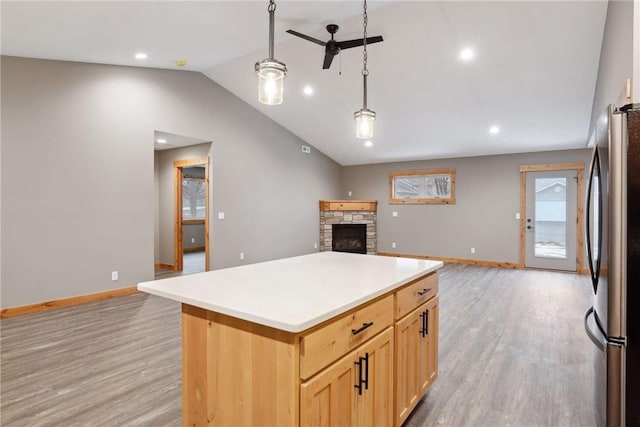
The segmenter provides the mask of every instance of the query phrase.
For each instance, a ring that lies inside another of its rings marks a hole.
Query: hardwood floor
[[[539,271],[528,271],[457,265],[449,265],[441,271],[439,377],[405,426],[594,426],[592,348],[583,328],[583,316],[590,303],[590,291],[587,277],[574,274]]]
[[[177,272],[172,270],[160,269],[156,269],[154,276],[156,280],[171,277],[191,274],[203,272],[205,271],[205,251],[200,251],[198,252],[188,252],[183,254],[183,270]]]
[[[181,425],[181,350],[180,303],[141,293],[134,295],[52,311],[1,320],[0,337],[1,370],[0,375],[0,426],[168,426],[175,427]]]
[[[440,294],[440,376],[404,426],[594,426],[592,398],[591,345],[582,329],[582,315],[590,303],[587,277],[572,274],[504,269],[448,264],[441,271]],[[144,293],[47,312],[0,320],[0,426],[179,426],[181,422],[180,304]]]

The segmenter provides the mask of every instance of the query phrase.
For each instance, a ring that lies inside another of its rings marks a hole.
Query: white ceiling
[[[187,136],[174,134],[156,130],[154,133],[154,151],[159,151],[183,147],[212,142],[206,140]]]
[[[323,48],[284,32],[289,28],[327,41],[326,23],[339,23],[338,41],[362,37],[362,4],[358,1],[277,1],[275,58],[287,64],[284,104],[270,107],[257,104],[257,83],[253,68],[254,63],[267,57],[268,35],[267,1],[131,2],[48,1],[44,2],[2,2],[2,55],[7,55],[136,66],[176,69],[175,60],[186,59],[186,69],[203,73],[339,163],[347,165],[394,161],[577,148],[586,147],[607,5],[607,1],[403,1],[369,2],[369,36],[382,35],[385,42],[369,45],[369,108],[377,112],[376,135],[370,148],[354,137],[353,112],[362,107],[362,48],[344,50],[328,70],[322,70]],[[473,47],[476,57],[465,63],[457,57],[463,47]],[[311,97],[301,93],[304,85],[313,85],[315,92]],[[132,56],[141,50],[149,56],[142,62]],[[492,124],[501,127],[498,134],[488,133]]]

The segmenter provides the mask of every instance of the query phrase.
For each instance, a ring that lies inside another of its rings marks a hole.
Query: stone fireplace
[[[377,201],[373,200],[322,200],[320,204],[320,251],[336,251],[371,254],[377,254]],[[364,242],[360,239],[364,238]]]

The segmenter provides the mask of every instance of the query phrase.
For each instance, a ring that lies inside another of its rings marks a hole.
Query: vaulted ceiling
[[[268,107],[257,103],[257,82],[253,69],[254,63],[267,57],[268,37],[267,1],[112,2],[2,2],[2,55],[198,71],[204,74],[342,165],[576,148],[586,147],[607,6],[604,0],[591,1],[368,1],[368,35],[383,35],[384,42],[368,46],[369,89],[367,105],[377,113],[376,134],[370,147],[355,138],[353,113],[362,107],[362,48],[345,49],[334,60],[330,70],[322,70],[323,47],[284,32],[289,28],[322,40],[330,39],[325,27],[329,22],[340,25],[336,40],[362,38],[362,3],[358,1],[277,1],[275,57],[287,65],[284,104]],[[474,57],[466,61],[460,58],[462,49],[472,49]],[[149,55],[143,61],[133,58],[138,51]],[[313,95],[303,93],[305,85],[313,87]],[[186,67],[177,67],[176,60],[186,60]],[[500,130],[496,133],[489,132],[492,125]]]

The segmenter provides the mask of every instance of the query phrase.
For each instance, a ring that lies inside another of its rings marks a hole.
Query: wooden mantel
[[[320,211],[373,211],[373,212],[377,211],[377,200],[320,200]]]

